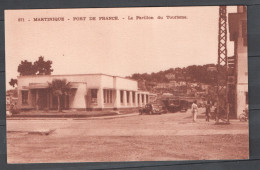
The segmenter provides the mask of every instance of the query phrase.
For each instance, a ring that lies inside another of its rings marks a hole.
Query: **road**
[[[128,116],[119,116],[82,119],[31,119],[17,120],[13,119],[7,120],[7,151],[8,163],[29,163],[52,162],[89,162],[124,161],[141,161],[176,160],[229,159],[247,159],[249,154],[249,146],[248,123],[235,120],[229,125],[214,125],[214,121],[209,122],[205,122],[203,111],[201,109],[196,123],[192,123],[190,111],[183,113],[171,113],[159,115],[144,115],[132,114]],[[49,132],[53,132],[45,136],[46,133],[34,133],[37,132]]]

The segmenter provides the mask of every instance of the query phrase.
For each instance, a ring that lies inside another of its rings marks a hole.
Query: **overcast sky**
[[[11,88],[8,83],[10,79],[18,77],[17,67],[22,60],[35,61],[40,56],[44,56],[46,60],[52,60],[54,70],[53,74],[76,74],[99,73],[122,76],[126,76],[136,73],[150,73],[177,67],[182,67],[195,64],[200,65],[217,62],[218,32],[218,11],[219,7],[168,7],[166,8],[122,8],[92,9],[74,9],[44,10],[9,10],[5,11],[6,68],[6,75],[7,89]],[[112,21],[73,21],[73,17],[101,17],[104,16],[118,16],[120,20]],[[62,22],[44,21],[34,22],[32,18],[38,18],[40,17],[64,17],[66,21]],[[128,16],[153,16],[155,20],[127,20]],[[187,19],[178,19],[167,20],[165,16],[186,16]],[[228,56],[233,55],[233,42],[228,42]],[[236,12],[236,7],[228,7],[228,12]],[[24,18],[26,22],[18,22],[18,18]],[[163,16],[164,20],[158,20],[156,16]]]

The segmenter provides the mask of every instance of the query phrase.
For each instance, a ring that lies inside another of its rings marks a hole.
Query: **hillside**
[[[150,74],[146,73],[142,74],[138,73],[133,74],[127,78],[130,78],[136,80],[140,82],[144,82],[145,87],[141,89],[147,89],[147,86],[158,83],[167,83],[171,81],[175,81],[179,82],[181,81],[198,83],[202,83],[211,85],[216,84],[217,80],[217,72],[215,71],[211,71],[213,70],[209,68],[216,68],[217,64],[208,64],[204,65],[193,65],[181,68],[170,68],[170,69],[154,73],[154,72]]]

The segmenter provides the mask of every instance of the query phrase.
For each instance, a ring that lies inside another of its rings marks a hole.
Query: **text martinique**
[[[64,17],[52,17],[48,18],[33,18],[33,21],[64,21],[65,20]]]

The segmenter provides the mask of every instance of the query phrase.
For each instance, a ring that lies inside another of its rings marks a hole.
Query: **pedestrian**
[[[210,122],[209,121],[210,107],[210,101],[208,100],[206,104],[206,121]]]
[[[217,101],[216,103],[215,101],[214,106],[214,116],[216,122],[217,120],[218,115],[219,117],[218,112]]]
[[[192,115],[193,122],[196,122],[198,110],[197,102],[195,99],[191,107]]]

